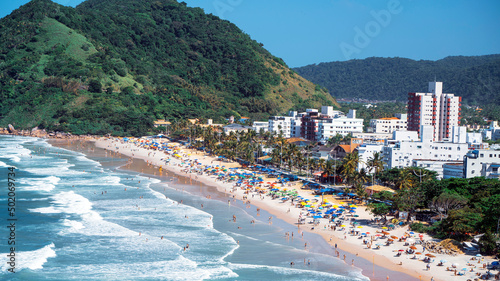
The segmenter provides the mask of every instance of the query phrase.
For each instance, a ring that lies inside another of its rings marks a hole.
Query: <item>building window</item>
[[[483,155],[481,152],[480,157],[484,157],[484,153]]]

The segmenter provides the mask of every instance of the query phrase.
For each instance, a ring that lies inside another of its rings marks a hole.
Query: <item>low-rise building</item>
[[[358,152],[359,157],[358,170],[364,169],[368,171],[368,167],[367,164],[369,160],[369,159],[373,158],[375,153],[381,153],[381,156],[382,155],[384,144],[382,143],[364,143],[359,146],[356,149]]]
[[[469,178],[481,176],[489,178],[500,178],[500,150],[488,150],[484,149],[482,150],[473,150],[466,154],[464,158],[464,177]]]
[[[418,139],[415,131],[394,131],[394,140],[386,141],[384,148],[384,161],[387,169],[396,168],[402,168],[411,166],[414,159],[432,159],[446,162],[461,161],[463,157],[468,151],[468,144],[465,142],[466,136],[465,128],[453,127],[452,141],[446,142],[434,142],[434,128],[431,126],[422,126],[420,130],[420,139]]]
[[[229,135],[231,131],[232,132],[245,131],[252,130],[252,127],[248,126],[241,125],[236,123],[233,123],[223,127],[223,130],[226,135]]]
[[[453,163],[447,163],[443,164],[443,179],[456,178],[462,178],[464,177],[463,170],[464,170],[463,165],[463,161],[459,162]]]
[[[391,133],[394,131],[406,131],[407,129],[407,114],[396,114],[395,117],[384,118],[376,119],[371,119],[370,122],[370,128],[372,128],[372,132],[375,133]]]
[[[263,132],[267,132],[269,129],[269,122],[261,121],[254,121],[252,127],[252,129],[256,131],[258,133]]]
[[[490,124],[489,128],[481,130],[482,135],[484,139],[488,139],[494,141],[500,139],[500,128],[497,121],[492,121]]]
[[[444,178],[444,165],[453,165],[458,164],[461,168],[464,162],[460,161],[452,161],[444,160],[424,159],[414,159],[411,166],[423,168],[427,170],[434,171],[437,173],[437,179],[440,179]]]

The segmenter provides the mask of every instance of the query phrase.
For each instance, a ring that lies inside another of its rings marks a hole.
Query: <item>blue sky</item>
[[[234,23],[276,56],[283,58],[290,67],[297,67],[315,63],[374,57],[403,57],[418,60],[436,60],[449,56],[462,55],[466,56],[496,54],[500,53],[500,1],[496,0],[469,1],[461,0],[322,0],[309,1],[297,0],[184,0],[190,7],[202,7],[207,13],[211,13]],[[13,0],[0,3],[0,17],[4,17],[19,6],[28,2],[27,0]],[[83,1],[79,0],[58,0],[54,2],[73,7]]]

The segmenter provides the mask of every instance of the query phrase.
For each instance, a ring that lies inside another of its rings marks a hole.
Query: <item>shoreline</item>
[[[436,260],[444,257],[451,262],[441,268],[432,263],[432,270],[425,270],[426,264],[418,259],[414,260],[409,257],[396,257],[394,247],[390,248],[384,246],[379,250],[367,249],[356,236],[346,235],[341,232],[324,229],[318,227],[314,230],[310,230],[308,224],[298,225],[302,231],[320,235],[332,248],[337,245],[339,252],[343,252],[339,256],[346,255],[345,262],[349,266],[351,259],[355,259],[354,266],[361,269],[363,275],[371,280],[380,281],[384,280],[429,280],[433,277],[435,281],[448,279],[461,280],[474,279],[471,273],[464,276],[454,276],[453,272],[445,271],[446,266],[457,260],[460,261],[460,268],[465,266],[464,261],[472,256],[460,255],[456,257],[441,254]],[[211,187],[218,192],[242,201],[247,200],[243,198],[244,194],[240,188],[234,189],[231,183],[217,181],[214,176],[187,173],[181,164],[181,160],[170,157],[163,152],[136,147],[135,145],[117,140],[101,138],[101,139],[89,141],[95,146],[104,149],[113,153],[144,161],[150,165],[153,176],[162,176],[162,170],[173,173],[176,177],[180,177],[194,181]],[[262,200],[252,199],[250,204],[262,209],[291,225],[297,226],[297,218],[300,210],[285,203],[281,203],[267,197]],[[210,164],[218,164],[233,167],[238,163],[224,162],[196,151],[183,148],[186,152],[186,159],[203,158],[203,162]],[[311,190],[298,190],[300,195],[312,198]],[[399,232],[398,237],[407,232],[402,227],[391,233]],[[371,217],[363,208],[363,217]],[[71,141],[54,139],[51,144],[63,141]],[[169,158],[169,163],[165,164],[165,158]],[[384,274],[380,273],[379,267],[383,269]],[[431,236],[424,239],[432,240]],[[195,154],[188,157],[187,154]],[[366,224],[367,228],[372,226]],[[386,274],[390,278],[386,279]]]
[[[350,265],[350,261],[355,260],[354,266],[359,268],[364,276],[373,281],[380,281],[387,280],[388,275],[390,280],[430,280],[431,276],[426,276],[410,269],[404,268],[392,262],[384,256],[376,254],[365,253],[363,247],[342,239],[331,233],[322,230],[310,231],[307,225],[300,225],[301,231],[317,234],[333,248],[337,245],[340,255],[339,260],[345,253],[346,257],[345,261],[346,265]],[[207,175],[197,175],[194,179],[192,174],[187,174],[182,172],[182,168],[176,165],[172,165],[172,161],[168,166],[159,162],[161,158],[167,158],[165,154],[156,152],[164,155],[160,158],[155,155],[147,156],[151,152],[155,152],[146,149],[133,147],[133,151],[129,149],[120,149],[127,145],[122,144],[117,150],[110,146],[113,143],[108,139],[99,139],[91,142],[97,147],[108,150],[113,153],[119,153],[128,157],[142,160],[155,166],[157,171],[161,168],[174,174],[212,187],[217,191],[230,196],[234,195],[236,199],[243,201],[243,192],[231,193],[231,184],[215,181],[215,178]],[[267,198],[263,201],[255,200],[251,200],[251,204],[292,225],[297,225],[297,220],[286,211],[287,206],[276,206],[276,204],[269,204],[271,199]],[[217,161],[213,158],[207,156],[206,158],[219,164],[223,164],[227,166],[231,163]],[[159,176],[161,173],[153,173],[153,176]],[[308,193],[311,190],[302,190],[302,192]],[[273,203],[282,204],[277,202]]]

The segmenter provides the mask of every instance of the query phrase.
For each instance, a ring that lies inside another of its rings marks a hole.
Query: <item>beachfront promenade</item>
[[[367,211],[365,206],[356,201],[339,190],[332,195],[316,195],[304,186],[303,179],[292,181],[275,170],[271,171],[263,167],[255,166],[243,169],[239,163],[212,156],[200,151],[189,149],[178,143],[170,142],[166,139],[137,139],[101,138],[95,142],[96,146],[132,157],[142,159],[158,168],[158,175],[165,169],[215,187],[219,190],[256,207],[266,210],[275,216],[297,226],[297,235],[303,231],[313,232],[321,235],[335,250],[336,255],[350,265],[357,266],[355,259],[346,260],[342,252],[347,252],[393,271],[399,271],[413,276],[418,280],[473,280],[490,276],[490,281],[499,277],[498,261],[489,257],[461,254],[450,255],[439,253],[429,247],[429,242],[438,241],[427,235],[410,231],[407,226],[399,227],[380,223]]]

